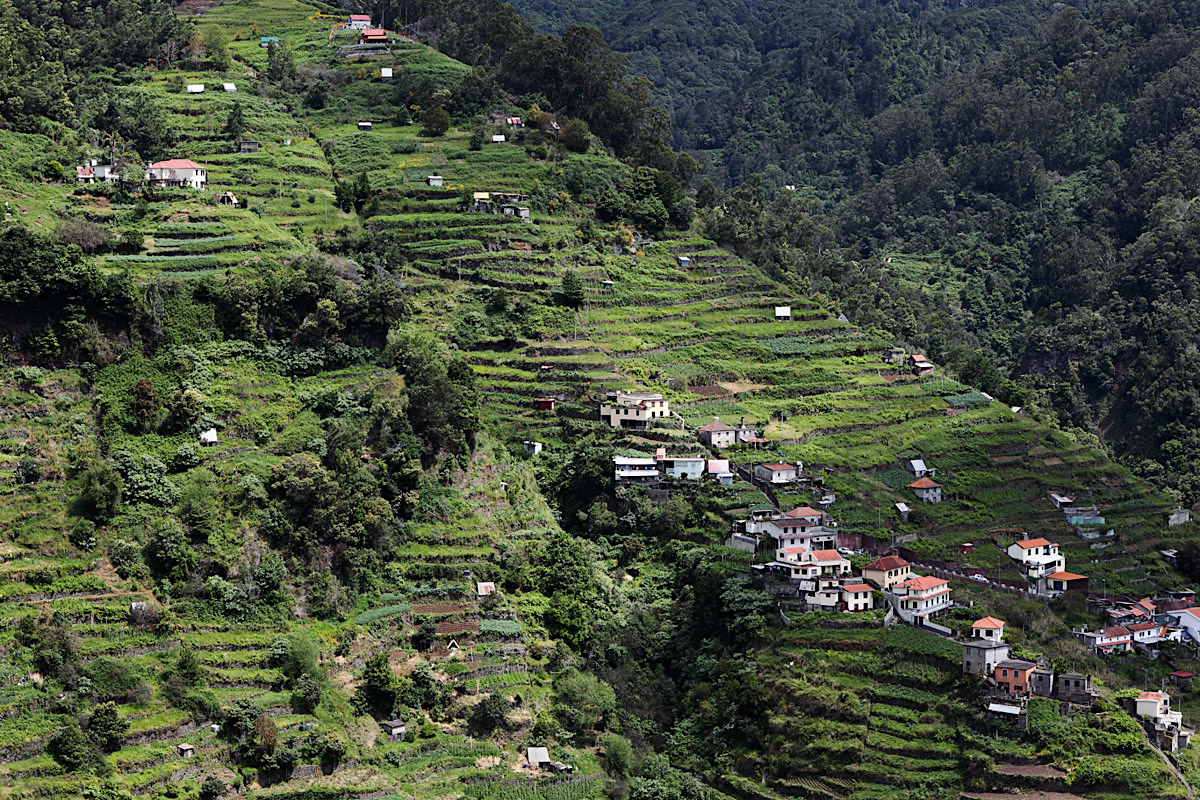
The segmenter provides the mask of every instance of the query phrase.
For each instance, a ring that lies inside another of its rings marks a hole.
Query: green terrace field
[[[341,739],[354,766],[338,773],[338,785],[353,785],[364,793],[396,790],[418,779],[424,796],[454,798],[465,780],[496,781],[471,796],[506,796],[519,788],[531,796],[590,798],[599,795],[600,783],[579,777],[569,784],[501,783],[521,750],[463,737],[460,723],[425,724],[415,741],[383,746],[373,720],[355,717],[342,696],[310,713],[296,712],[272,652],[278,639],[292,628],[286,621],[232,625],[206,605],[155,596],[137,575],[120,579],[107,557],[76,557],[61,532],[68,527],[68,484],[42,484],[60,487],[50,495],[35,484],[19,484],[3,496],[5,538],[0,550],[0,634],[0,651],[14,647],[14,621],[51,611],[73,627],[83,672],[109,664],[141,681],[138,702],[120,706],[131,727],[111,760],[117,784],[138,795],[201,773],[233,777],[223,765],[228,745],[198,716],[174,707],[162,694],[157,679],[184,649],[196,655],[214,699],[223,705],[248,699],[277,725],[281,742],[323,731]],[[534,536],[556,524],[525,463],[515,462],[491,440],[483,440],[460,487],[452,490],[454,512],[413,527],[409,540],[382,569],[392,591],[361,598],[359,611],[342,624],[307,622],[305,626],[326,648],[342,641],[347,648],[326,663],[334,685],[352,686],[364,657],[386,651],[397,672],[408,674],[427,663],[467,707],[493,691],[515,691],[525,697],[526,709],[546,706],[550,692],[543,661],[528,654],[530,627],[522,622],[520,597],[482,607],[475,597],[475,581],[495,579],[495,548],[509,538]],[[200,350],[201,367],[212,371],[206,387],[222,432],[222,444],[203,451],[199,467],[219,475],[268,476],[270,467],[319,430],[319,417],[305,406],[321,392],[387,391],[389,376],[376,371],[342,371],[294,381],[265,371],[259,361],[211,345]],[[47,474],[65,475],[71,459],[93,445],[92,404],[123,393],[129,372],[123,365],[96,377],[97,397],[85,398],[74,373],[7,372],[0,387],[0,407],[40,410],[16,427],[10,419],[0,431],[4,468],[11,476],[16,445],[33,445]],[[59,718],[41,709],[37,684],[6,685],[0,697],[0,795],[15,788],[47,797],[74,795],[80,780],[41,753]],[[114,431],[113,446],[157,454],[169,462],[190,437],[123,437]],[[166,602],[158,625],[131,623],[131,602]],[[556,751],[585,775],[598,770],[593,755],[563,746]],[[222,530],[209,541],[236,559],[245,531]],[[410,641],[424,621],[437,625],[432,648],[418,652]],[[195,758],[183,760],[174,748],[186,742],[196,747]],[[321,785],[320,769],[314,778],[291,781],[287,786]],[[530,711],[516,710],[517,725],[531,724]],[[131,367],[153,377],[152,363]],[[182,484],[190,476],[176,470],[171,477]]]
[[[941,372],[921,379],[879,358],[895,338],[850,324],[788,277],[775,278],[691,230],[650,234],[596,218],[592,205],[631,168],[600,153],[545,148],[540,135],[466,118],[436,138],[390,113],[395,87],[377,77],[381,65],[438,82],[470,70],[427,46],[396,40],[389,54],[338,56],[353,37],[330,31],[341,18],[296,0],[232,0],[213,7],[199,22],[228,32],[235,61],[231,70],[148,69],[133,87],[159,102],[179,135],[172,153],[208,166],[207,191],[157,190],[135,199],[30,175],[51,138],[0,132],[0,184],[17,221],[48,229],[67,208],[120,234],[121,244],[96,259],[104,272],[129,274],[153,310],[138,331],[159,343],[117,342],[103,364],[75,370],[4,367],[0,377],[0,656],[21,651],[20,620],[46,618],[70,627],[80,672],[93,685],[115,674],[131,676],[119,712],[131,725],[110,760],[116,785],[133,794],[194,797],[207,774],[280,800],[413,797],[452,800],[597,800],[623,791],[603,778],[600,747],[549,727],[556,674],[577,657],[552,639],[563,599],[533,590],[477,597],[476,583],[536,572],[518,545],[540,546],[578,521],[548,501],[550,466],[598,491],[608,488],[612,454],[703,453],[694,431],[714,418],[753,423],[772,443],[725,451],[736,469],[772,461],[801,462],[837,493],[830,512],[842,531],[901,541],[919,555],[1017,579],[1005,549],[1020,530],[1061,542],[1069,567],[1112,593],[1146,594],[1183,585],[1158,552],[1195,536],[1195,523],[1167,530],[1168,501],[1090,444],[987,398]],[[1002,768],[1046,756],[980,715],[974,686],[960,677],[958,645],[920,630],[883,626],[880,612],[840,621],[785,609],[793,624],[778,626],[773,603],[762,649],[738,657],[764,688],[767,735],[762,751],[742,752],[704,774],[716,800],[921,800],[1016,783]],[[211,296],[245,277],[261,278],[264,292],[314,291],[291,262],[309,255],[329,262],[337,285],[361,289],[374,274],[395,274],[404,305],[393,321],[436,336],[474,370],[482,425],[472,448],[426,460],[390,502],[406,510],[354,572],[357,584],[337,597],[320,583],[323,562],[299,580],[308,529],[283,517],[282,485],[307,498],[327,457],[361,481],[395,478],[362,443],[388,425],[371,414],[410,398],[387,318],[378,324],[376,350],[339,341],[336,304],[327,349],[292,347],[292,330],[234,338],[221,316],[251,312],[188,300],[180,285]],[[45,754],[46,742],[67,714],[34,678],[0,663],[0,798],[79,797],[83,781]],[[721,577],[739,582],[752,558],[719,546],[746,507],[815,503],[813,495],[751,486],[740,473],[733,487],[711,489],[687,546],[720,559]],[[390,743],[352,701],[372,657],[382,655],[396,680],[433,681],[447,693],[441,713],[413,712],[405,742]],[[642,625],[642,591],[660,578],[625,542],[625,518],[614,515],[616,535],[589,543],[600,603],[639,608],[613,627]],[[199,576],[150,577],[160,513],[213,486],[215,514],[202,538],[175,544],[204,552]],[[234,744],[211,720],[239,701],[249,701],[302,760],[275,776],[232,771]],[[337,73],[323,107],[258,88],[268,60],[258,37],[278,36],[302,68]],[[648,431],[611,430],[596,414],[605,391],[660,390],[674,412]],[[127,507],[90,530],[78,522],[88,469],[104,459],[120,461]],[[1147,679],[1084,655],[1041,599],[1006,607],[1061,641],[1046,653],[1125,684]],[[288,688],[286,636],[310,634],[328,680],[323,701],[311,709]],[[1115,536],[1093,542],[1080,539],[1046,497],[1052,489],[1098,507]],[[468,735],[470,710],[496,693],[512,700],[509,729],[492,738]],[[525,745],[546,741],[576,770],[569,778],[537,779],[521,765]],[[471,192],[527,194],[530,220],[467,209]],[[922,458],[936,470],[945,500],[926,507],[908,489],[907,458]],[[188,711],[168,689],[183,653],[199,664],[202,706]],[[135,385],[178,407],[195,403],[193,418],[140,420]],[[265,608],[256,571],[287,547],[277,605]],[[236,102],[260,151],[241,153],[223,127]],[[1002,607],[985,585],[955,582],[956,595],[982,610]],[[337,185],[367,180],[360,210],[337,208]],[[898,257],[892,268],[921,283],[937,266]],[[574,308],[563,288],[568,271],[581,276],[585,297]],[[510,141],[471,147],[472,134],[504,130]],[[307,614],[320,601],[344,603],[340,613]],[[586,659],[621,663],[624,645]],[[196,433],[211,425],[220,441],[201,448]],[[644,745],[667,731],[622,731]],[[220,193],[233,192],[240,208],[218,204]],[[543,442],[543,455],[528,455],[525,440]],[[776,321],[775,306],[791,306],[791,320]],[[896,502],[914,507],[906,522],[895,514]],[[654,547],[676,544],[656,529]]]

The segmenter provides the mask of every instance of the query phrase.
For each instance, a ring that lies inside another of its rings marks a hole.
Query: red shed
[[[536,409],[544,411],[554,411],[557,402],[555,398],[547,397],[536,398]]]

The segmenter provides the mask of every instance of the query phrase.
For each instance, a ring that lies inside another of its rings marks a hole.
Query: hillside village
[[[1191,796],[1182,777],[1200,774],[1190,741],[1200,701],[1191,684],[1200,667],[1200,605],[1171,560],[1193,530],[1190,514],[1081,441],[942,374],[929,359],[783,285],[689,229],[650,234],[622,224],[594,225],[593,206],[547,186],[573,165],[604,161],[604,153],[563,154],[553,167],[537,151],[559,142],[560,120],[510,103],[489,110],[479,128],[431,136],[383,114],[326,112],[308,129],[247,90],[250,66],[263,68],[285,45],[356,71],[352,86],[382,92],[408,68],[461,75],[466,68],[360,14],[325,14],[297,2],[268,3],[250,31],[246,0],[216,9],[211,18],[236,30],[237,67],[222,74],[188,69],[177,93],[157,79],[148,87],[206,123],[167,160],[85,159],[62,195],[94,219],[132,230],[129,249],[96,257],[103,270],[197,282],[252,277],[273,260],[325,248],[346,274],[392,266],[411,306],[409,321],[451,341],[478,381],[483,431],[437,494],[342,614],[321,617],[300,602],[282,618],[233,623],[149,573],[137,557],[117,571],[111,534],[92,550],[60,542],[73,524],[61,491],[18,482],[6,502],[1,649],[26,655],[15,634],[21,619],[68,619],[80,638],[78,671],[99,663],[169,674],[183,650],[196,652],[219,712],[244,706],[294,760],[234,769],[233,718],[173,704],[160,690],[118,707],[129,726],[110,756],[121,788],[136,794],[199,796],[204,779],[217,778],[224,796],[447,797],[587,800],[644,775],[614,772],[603,742],[618,734],[616,703],[597,713],[577,680],[560,598],[527,582],[533,571],[550,587],[578,553],[593,553],[607,604],[634,603],[665,574],[630,545],[634,526],[703,553],[721,579],[767,592],[770,617],[751,663],[781,755],[742,752],[744,763],[710,775],[714,799],[996,797],[985,790],[1065,789],[1091,762],[1034,738],[1047,716],[1097,730],[1128,716],[1166,760],[1136,744],[1124,757],[1164,796]],[[249,507],[280,464],[315,457],[370,400],[395,400],[408,377],[388,364],[330,360],[311,370],[273,371],[251,347],[171,329],[209,404],[190,424],[165,434],[106,428],[114,451],[148,445],[176,482],[209,468]],[[111,363],[86,382],[67,369],[6,375],[2,393],[38,409],[24,420],[6,415],[2,441],[30,443],[47,475],[68,475],[62,442],[87,441],[98,409],[122,404],[138,369],[168,387],[178,363]],[[80,785],[43,750],[58,726],[38,692],[44,675],[6,673],[0,779],[7,796],[70,796]],[[302,626],[315,632],[332,687],[315,707],[296,703],[286,670],[288,636]],[[371,688],[371,670],[427,694],[400,714],[350,707]],[[588,537],[549,497],[565,461],[578,473]],[[491,696],[503,701],[500,733],[479,734],[475,713]],[[560,541],[565,567],[525,569],[521,558]],[[222,139],[212,131],[244,93],[247,125]],[[690,515],[682,534],[667,534],[660,513],[680,500]],[[206,590],[233,608],[239,602],[232,570]],[[236,520],[219,541],[234,554],[252,535]],[[148,206],[110,201],[107,191],[145,191]],[[596,443],[586,464],[567,461],[580,441]],[[327,307],[303,323],[337,331]],[[6,474],[21,468],[16,445],[3,448]],[[580,278],[582,301],[569,299],[564,270]],[[566,729],[586,709],[605,722]],[[358,173],[367,181],[367,197],[348,196]],[[311,607],[316,579],[293,593]],[[1000,608],[1019,610],[1022,625],[1005,623]],[[391,454],[362,448],[364,465]],[[191,104],[221,103],[219,118]]]

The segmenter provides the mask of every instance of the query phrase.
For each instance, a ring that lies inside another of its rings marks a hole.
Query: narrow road
[[[1157,753],[1186,790],[1189,800],[1196,800],[1196,792],[1170,758],[1147,738],[1147,742],[1153,751]]]

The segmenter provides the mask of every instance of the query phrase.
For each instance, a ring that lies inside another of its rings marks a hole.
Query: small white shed
[[[791,306],[776,306],[774,310],[776,321],[790,321],[791,317]]]
[[[506,136],[503,134],[493,134],[491,137],[491,141],[494,143],[502,143],[506,142]]]
[[[382,67],[380,71],[380,76],[382,80],[391,80],[393,77],[393,68],[389,67]]]
[[[372,131],[372,123],[367,121],[361,121],[357,123],[357,127],[359,131]]]
[[[231,93],[235,93],[237,90],[235,83],[223,83],[222,85],[225,92]]]
[[[437,175],[429,175],[426,179],[428,186],[433,187],[444,187],[444,180],[443,176]]]
[[[206,87],[202,84],[188,84],[186,88],[187,93],[192,94],[196,94],[203,93]]]
[[[214,446],[218,444],[218,436],[215,428],[210,428],[201,432],[199,436],[199,441],[202,446]]]

